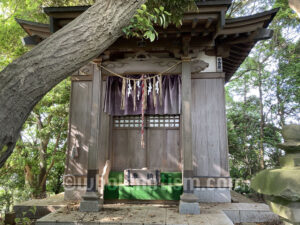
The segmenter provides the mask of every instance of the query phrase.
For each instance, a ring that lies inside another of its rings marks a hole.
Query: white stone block
[[[199,202],[212,203],[222,203],[231,202],[231,197],[230,190],[226,188],[195,188],[194,190],[194,194],[199,198]]]

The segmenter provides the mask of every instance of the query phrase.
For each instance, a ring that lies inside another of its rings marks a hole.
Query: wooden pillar
[[[183,58],[182,67],[182,107],[181,120],[182,124],[181,129],[181,148],[183,156],[183,178],[193,178],[193,165],[192,142],[192,135],[191,106],[191,63],[190,58]],[[189,191],[186,186],[184,191]]]
[[[102,104],[101,96],[102,90],[102,85],[101,70],[94,64],[94,72],[92,88],[92,96],[91,119],[90,123],[91,125],[91,135],[89,144],[88,157],[88,179],[87,192],[96,192],[98,188],[98,183],[99,172],[98,153],[99,151],[100,123]]]
[[[87,186],[86,195],[82,196],[83,200],[81,202],[80,206],[80,210],[84,212],[88,212],[99,211],[100,207],[100,198],[98,190],[99,182],[99,162],[98,158],[100,137],[99,133],[100,131],[100,123],[102,104],[102,100],[101,96],[102,90],[102,83],[101,70],[94,64],[93,69],[92,94],[91,119],[90,121],[91,133],[89,144],[88,155],[88,161],[87,182]]]
[[[199,214],[200,210],[198,202],[198,198],[194,195],[193,190],[193,163],[192,140],[192,132],[191,109],[192,96],[191,89],[191,59],[184,56],[182,64],[182,92],[181,96],[182,100],[181,125],[181,148],[183,159],[183,193],[180,198],[179,210],[181,214]]]

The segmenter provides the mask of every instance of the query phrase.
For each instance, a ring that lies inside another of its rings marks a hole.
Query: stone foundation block
[[[83,212],[99,212],[101,208],[99,202],[100,201],[90,200],[85,200],[80,203],[80,211]]]
[[[198,197],[199,201],[198,199],[199,202],[208,203],[222,203],[231,202],[231,198],[230,189],[228,188],[194,188],[194,194]]]
[[[179,213],[182,214],[200,214],[200,208],[199,203],[195,202],[193,203],[189,202],[185,202],[181,200],[179,204]]]

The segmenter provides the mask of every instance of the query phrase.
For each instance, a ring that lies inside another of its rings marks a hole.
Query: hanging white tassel
[[[136,101],[136,82],[134,79],[133,93],[133,110],[136,111],[137,110]]]
[[[153,92],[152,90],[153,102],[155,109],[157,105],[157,101],[155,89],[155,77],[152,78]]]
[[[159,87],[159,77],[157,77],[157,80],[155,84],[155,89],[158,96],[160,90]]]
[[[121,99],[121,110],[124,110],[125,109],[125,105],[126,91],[126,80],[124,77],[122,80],[122,84]]]
[[[157,78],[159,78],[159,93],[160,91],[159,96],[160,106],[162,106],[163,99],[162,94],[162,75],[161,75]]]
[[[128,93],[127,91],[128,98],[130,96],[132,89],[131,83],[129,79],[128,81]]]
[[[138,87],[137,94],[137,99],[139,102],[140,98],[140,90],[141,92],[140,87],[140,81],[139,79],[136,83],[137,87]]]
[[[148,86],[148,96],[149,96],[152,90],[151,80]],[[147,81],[146,80],[146,82],[147,82]]]

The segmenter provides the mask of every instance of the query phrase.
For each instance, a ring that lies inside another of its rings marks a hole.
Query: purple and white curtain
[[[152,79],[147,80],[147,108],[144,114],[157,114],[161,115],[168,114],[181,114],[181,76],[177,75],[169,75],[167,76],[161,76],[162,79],[162,105],[160,105],[159,97],[159,93],[161,90],[153,90],[152,86]],[[106,93],[104,107],[104,111],[110,115],[116,116],[129,115],[140,115],[142,112],[142,94],[141,85],[136,85],[136,111],[134,110],[133,93],[133,88],[131,89],[133,86],[133,81],[126,81],[125,105],[124,110],[121,109],[122,93],[122,85],[123,79],[119,77],[109,76],[106,82]],[[154,91],[157,101],[157,105],[158,106],[154,107],[153,91]],[[128,78],[132,78],[139,79],[142,75],[134,76],[128,76]]]

